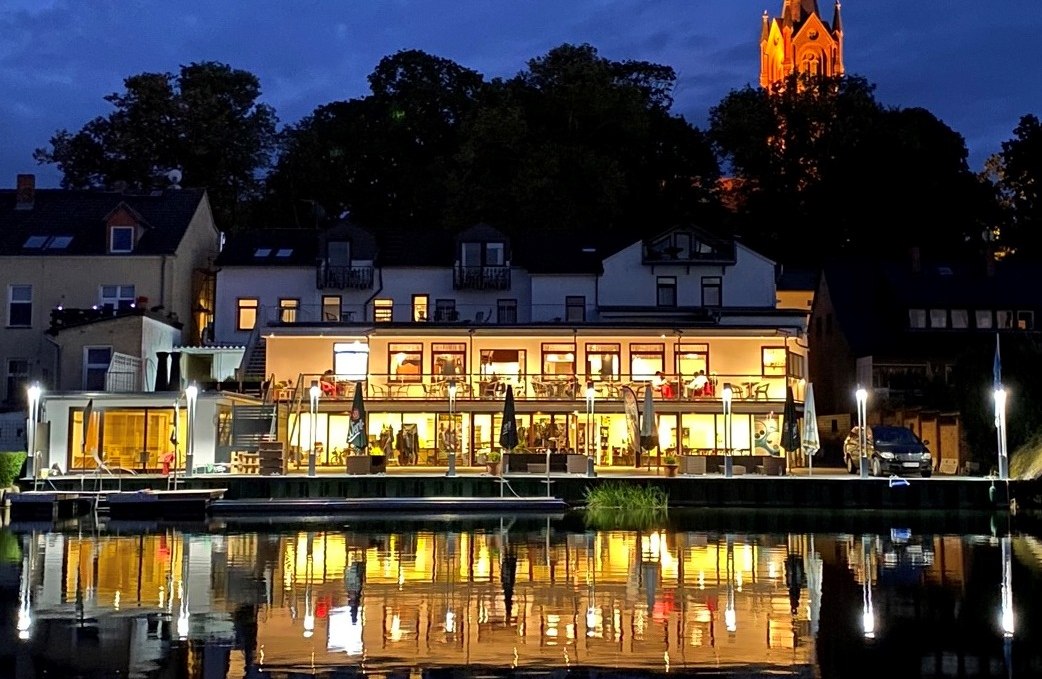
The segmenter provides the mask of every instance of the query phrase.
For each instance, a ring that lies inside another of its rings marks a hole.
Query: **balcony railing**
[[[454,269],[454,289],[461,290],[508,290],[511,286],[511,272],[509,266],[472,266],[456,265]]]
[[[455,401],[486,401],[503,399],[508,385],[512,386],[515,398],[542,401],[583,403],[586,397],[587,381],[581,375],[577,378],[556,376],[533,375],[505,378],[473,374],[459,375],[454,378],[429,373],[401,375],[370,373],[366,376],[323,374],[299,374],[295,386],[276,386],[272,393],[275,401],[299,401],[306,405],[309,400],[308,390],[313,383],[319,387],[321,400],[352,401],[357,384],[361,383],[363,396],[368,400],[415,401],[448,401],[451,387],[455,386]],[[801,382],[792,378],[734,374],[730,375],[714,375],[699,389],[693,376],[666,375],[661,384],[640,375],[620,375],[607,379],[591,380],[596,400],[621,400],[624,388],[629,387],[642,405],[646,389],[651,389],[655,402],[679,402],[722,401],[724,385],[731,384],[733,401],[784,403],[786,384],[794,386],[794,398],[802,400]]]
[[[354,289],[371,289],[373,285],[373,266],[339,266],[329,265],[324,262],[319,262],[316,271],[316,287],[320,289],[337,289],[341,290]]]
[[[407,302],[395,303],[391,309],[391,321],[398,323],[447,323],[467,325],[512,325],[533,323],[542,324],[595,322],[599,320],[596,307],[591,304],[570,307],[563,304],[537,304],[520,307],[500,307],[495,300],[485,304],[461,304],[448,308],[430,304],[424,313],[422,309],[415,309]],[[338,305],[303,304],[290,308],[281,308],[269,305],[262,306],[258,311],[258,322],[263,326],[303,324],[318,325],[339,325],[355,323],[373,323],[373,307],[360,304],[345,303]]]

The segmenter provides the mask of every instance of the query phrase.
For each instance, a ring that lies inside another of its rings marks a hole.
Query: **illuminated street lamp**
[[[859,437],[860,469],[860,477],[863,479],[868,477],[867,438],[866,424],[867,416],[867,391],[863,388],[859,386],[855,393],[857,409],[857,414]]]
[[[196,406],[198,394],[198,387],[193,384],[185,388],[185,393],[187,402],[188,418],[188,439],[185,470],[184,477],[191,477],[193,472],[195,441]]]
[[[313,381],[309,389],[310,405],[310,441],[308,463],[308,476],[312,477],[316,475],[316,452],[317,430],[317,412],[319,399],[321,391],[317,383]]]
[[[36,490],[39,477],[38,443],[37,439],[40,403],[42,388],[35,383],[27,388],[28,407],[29,411],[28,415],[27,438],[28,458],[33,477],[33,489]]]
[[[999,479],[1004,480],[1009,479],[1006,434],[1006,416],[1007,392],[1001,384],[994,389],[995,411],[995,422],[997,433],[998,461]]]
[[[723,411],[724,421],[724,455],[725,477],[730,479],[733,475],[733,463],[731,451],[732,443],[732,408],[733,390],[730,383],[725,383],[722,392]]]
[[[592,420],[593,420],[596,391],[593,381],[589,380],[586,384],[585,396],[586,398],[586,434],[585,439],[586,445],[587,467],[587,477],[592,477],[596,476],[594,455],[596,454],[596,447],[591,445],[591,441],[593,434]]]
[[[456,439],[455,414],[455,403],[457,392],[457,384],[455,379],[449,379],[447,387],[449,414],[449,434],[446,439],[449,446],[448,467],[446,475],[450,477],[456,476],[456,448],[458,444]]]

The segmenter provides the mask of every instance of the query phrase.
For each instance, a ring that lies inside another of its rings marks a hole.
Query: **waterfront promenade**
[[[1012,499],[1022,508],[1042,506],[1042,481],[1000,481],[986,477],[880,478],[862,479],[838,469],[815,469],[812,477],[805,468],[787,476],[744,475],[727,478],[720,474],[667,477],[659,470],[598,470],[598,476],[556,473],[551,475],[522,473],[493,477],[480,468],[459,468],[455,477],[447,477],[445,472],[412,468],[375,475],[351,475],[323,472],[311,478],[304,475],[267,476],[217,474],[178,479],[178,488],[198,490],[222,488],[226,500],[353,498],[371,500],[376,508],[382,499],[437,497],[441,498],[536,497],[558,497],[573,506],[582,506],[588,489],[604,483],[627,483],[659,487],[668,494],[670,507],[757,508],[1009,511]],[[168,488],[168,477],[147,475],[106,476],[78,475],[48,478],[47,487],[57,490],[162,490]]]

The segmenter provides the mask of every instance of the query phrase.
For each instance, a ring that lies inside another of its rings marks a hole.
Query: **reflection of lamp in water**
[[[37,490],[37,484],[40,477],[37,434],[38,428],[40,399],[42,391],[38,384],[33,384],[27,388],[28,407],[29,411],[27,434],[29,466],[33,473],[33,489]],[[86,422],[83,429],[86,431]]]
[[[313,635],[315,626],[315,607],[313,593],[314,549],[314,542],[315,538],[314,533],[309,532],[307,536],[305,568],[305,584],[304,603],[303,634],[304,638],[309,638]]]
[[[860,478],[868,478],[867,435],[866,427],[867,421],[867,391],[863,388],[859,386],[855,392],[859,438],[859,452]]]
[[[586,398],[586,430],[585,434],[587,465],[587,476],[592,477],[596,476],[595,469],[594,456],[596,452],[595,446],[591,445],[593,436],[592,420],[594,415],[594,408],[596,395],[596,391],[593,381],[589,380],[586,384],[585,396]]]
[[[724,613],[725,627],[728,632],[732,634],[736,633],[737,629],[737,623],[735,601],[735,583],[734,552],[733,537],[728,535],[726,539],[727,546],[726,557],[727,581],[727,600]]]
[[[32,593],[31,582],[34,561],[33,557],[35,545],[35,540],[30,536],[29,543],[24,555],[22,563],[22,576],[19,597],[19,608],[17,618],[17,631],[19,640],[26,640],[30,638],[32,622],[31,607],[31,597]]]
[[[189,631],[189,576],[188,568],[189,562],[189,544],[187,536],[183,534],[182,539],[181,572],[181,591],[179,613],[176,625],[178,639],[183,640],[187,639]]]
[[[1010,640],[1014,635],[1014,614],[1012,596],[1012,587],[1011,576],[1012,570],[1011,547],[1011,537],[1007,535],[1001,538],[1002,569],[1001,602],[1000,624],[1004,637]]]
[[[862,539],[863,565],[863,612],[862,616],[863,628],[863,632],[866,639],[875,639],[875,623],[872,599],[872,592],[871,588],[873,573],[870,551],[872,549],[871,538],[865,534]]]

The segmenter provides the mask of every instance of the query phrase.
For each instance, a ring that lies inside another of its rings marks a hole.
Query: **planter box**
[[[680,462],[679,473],[684,474],[705,475],[707,472],[707,457],[699,455],[689,455],[680,457],[679,462]]]
[[[570,474],[586,474],[587,470],[587,456],[578,454],[567,454],[566,472]]]
[[[350,475],[375,474],[386,473],[386,456],[380,455],[360,455],[346,457],[346,473]]]

